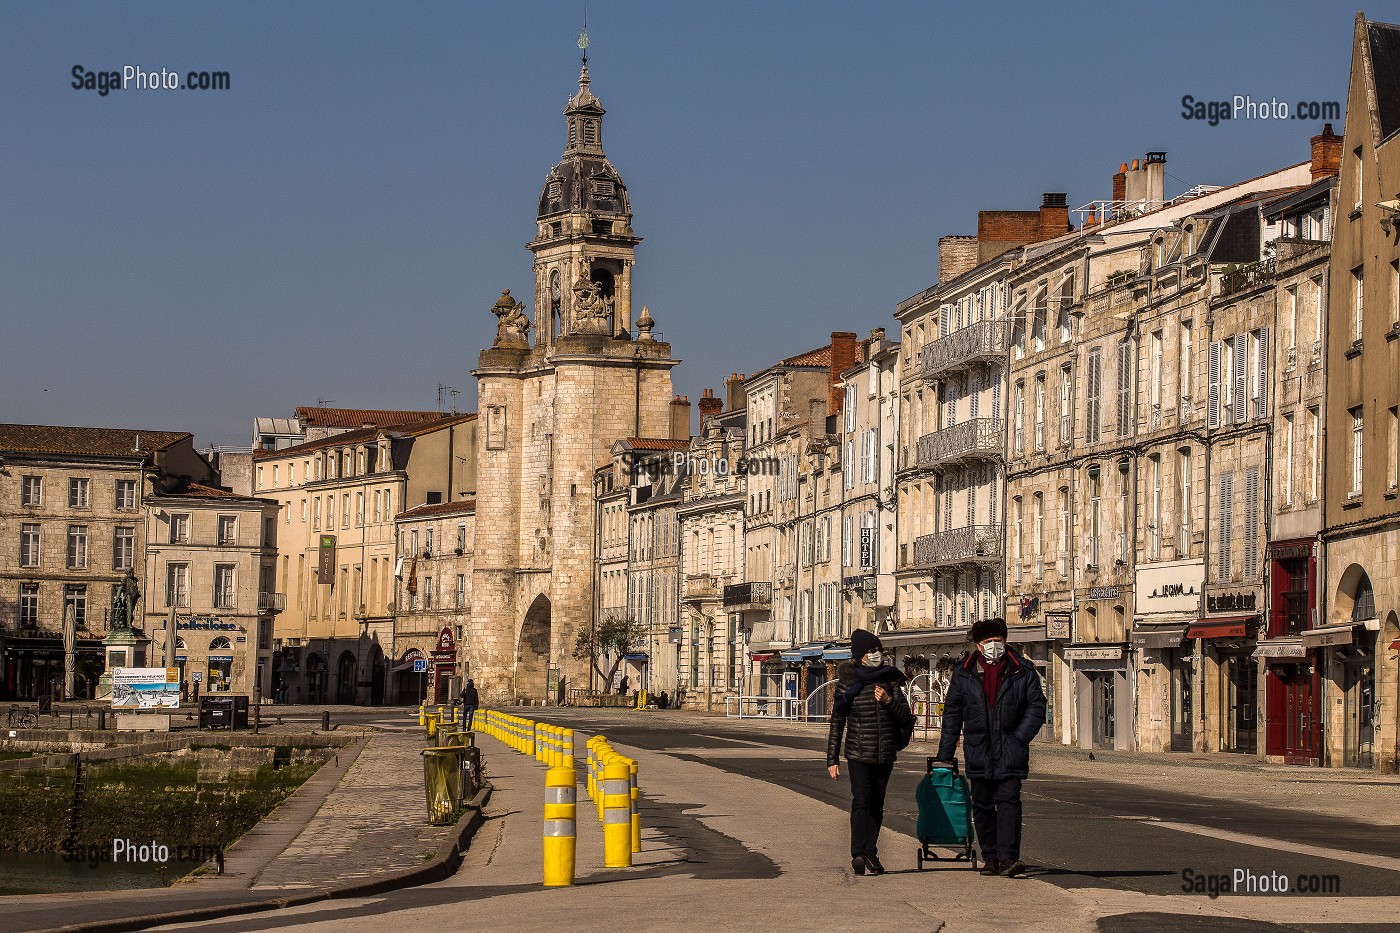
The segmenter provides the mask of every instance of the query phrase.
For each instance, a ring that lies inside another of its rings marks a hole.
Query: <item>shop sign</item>
[[[1310,647],[1328,647],[1352,644],[1354,639],[1354,629],[1350,625],[1330,630],[1304,631],[1303,636],[1304,644]]]
[[[1204,582],[1204,564],[1200,561],[1189,561],[1142,567],[1137,571],[1135,583],[1135,613],[1141,615],[1174,613],[1193,614],[1199,609],[1199,598]]]
[[[1120,598],[1120,587],[1116,585],[1089,588],[1088,598],[1094,600],[1114,600]]]
[[[444,657],[455,658],[456,650],[455,639],[451,628],[446,626],[441,629],[436,642],[436,646],[433,652],[435,658],[440,658]]]
[[[1064,653],[1065,659],[1073,661],[1102,660],[1121,660],[1123,655],[1123,649],[1120,645],[1116,647],[1095,647],[1065,648]]]
[[[1257,595],[1254,591],[1233,593],[1213,594],[1207,596],[1207,612],[1255,612]]]
[[[1048,639],[1054,639],[1067,640],[1071,638],[1071,616],[1065,612],[1056,614],[1047,614],[1046,625],[1046,635]]]
[[[223,621],[220,617],[209,615],[192,615],[182,617],[176,616],[176,629],[181,630],[209,630],[242,631],[241,627],[235,623]]]

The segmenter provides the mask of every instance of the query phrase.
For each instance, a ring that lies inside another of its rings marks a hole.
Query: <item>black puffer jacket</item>
[[[873,683],[861,691],[848,706],[838,712],[834,707],[831,715],[827,752],[827,765],[838,765],[845,737],[845,758],[870,763],[884,763],[893,761],[901,745],[901,738],[913,727],[914,717],[901,688],[905,677],[892,668],[887,678],[878,682],[891,694],[892,702],[887,705],[877,702]],[[853,661],[844,661],[837,668],[837,696],[857,681]]]
[[[955,753],[960,731],[962,735],[965,772],[969,777],[996,780],[1013,777],[1024,778],[1029,775],[1029,744],[1046,721],[1046,700],[1037,670],[1029,660],[1008,647],[1005,668],[998,686],[994,709],[989,709],[978,663],[978,654],[974,651],[955,667],[945,702],[938,758],[950,761]]]

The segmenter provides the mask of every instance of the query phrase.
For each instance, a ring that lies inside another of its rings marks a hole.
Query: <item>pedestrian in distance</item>
[[[473,680],[469,678],[461,692],[461,701],[463,705],[463,717],[467,731],[473,731],[474,716],[479,704],[479,695]]]
[[[1046,721],[1046,700],[1038,671],[1030,661],[1006,644],[1008,632],[1004,619],[994,618],[974,623],[969,634],[976,648],[955,666],[945,699],[938,758],[945,762],[952,762],[961,732],[966,775],[969,779],[973,820],[984,863],[981,874],[1015,877],[1026,872],[1020,857],[1022,810],[1020,794],[1023,780],[1029,776],[1029,744]]]
[[[839,761],[844,747],[852,794],[850,822],[852,870],[858,875],[879,875],[886,872],[878,857],[878,838],[883,820],[885,794],[898,752],[907,746],[912,737],[914,717],[902,690],[906,677],[887,662],[879,637],[865,629],[854,629],[851,638],[851,660],[843,661],[837,668],[838,684],[830,720],[827,753],[828,774],[834,780],[840,777]]]

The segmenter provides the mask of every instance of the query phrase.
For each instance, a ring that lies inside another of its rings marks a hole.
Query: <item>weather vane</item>
[[[587,32],[586,25],[586,5],[584,11],[584,19],[583,28],[578,38],[577,43],[578,47],[582,50],[584,59],[586,62],[587,52],[590,42]]]

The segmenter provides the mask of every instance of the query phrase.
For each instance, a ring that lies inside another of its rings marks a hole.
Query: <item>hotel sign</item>
[[[333,584],[335,577],[336,549],[336,535],[324,534],[319,536],[319,557],[317,574],[319,584]]]

